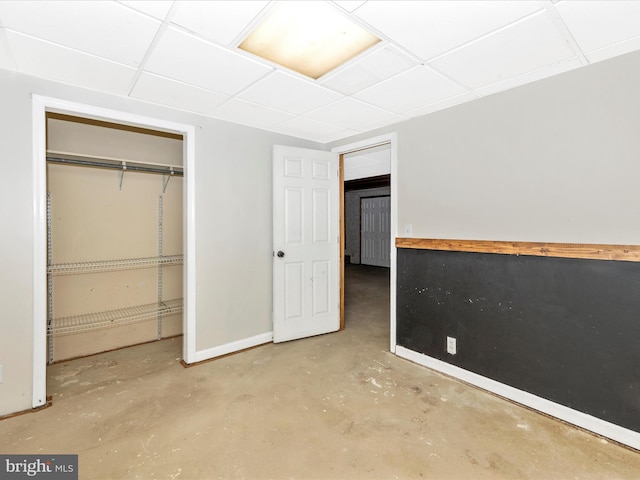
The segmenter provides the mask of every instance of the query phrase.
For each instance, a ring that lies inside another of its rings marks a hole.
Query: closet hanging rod
[[[183,168],[175,166],[173,167],[158,167],[154,166],[137,164],[134,162],[122,161],[118,162],[114,161],[105,161],[65,158],[53,156],[46,156],[47,162],[70,165],[103,168],[118,170],[137,171],[137,172],[163,174],[165,175],[184,176]]]

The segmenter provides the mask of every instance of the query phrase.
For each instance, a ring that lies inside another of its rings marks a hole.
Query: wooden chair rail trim
[[[498,241],[475,240],[431,239],[421,238],[396,238],[396,247],[401,248],[486,253],[517,255],[526,255],[552,257],[586,259],[609,260],[640,262],[640,245],[581,244],[565,243]]]

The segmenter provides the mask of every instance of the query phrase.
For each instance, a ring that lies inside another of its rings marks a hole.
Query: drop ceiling
[[[219,119],[325,143],[429,113],[616,56],[640,49],[640,1],[591,0],[409,1],[333,1],[328,4],[383,39],[378,44],[315,81],[236,48],[277,2],[261,1],[0,1],[0,69],[15,71],[60,82],[193,112]]]
[[[378,146],[369,148],[355,152],[348,153],[344,155],[344,180],[347,181],[365,178],[376,177],[391,174],[391,150],[390,143]]]

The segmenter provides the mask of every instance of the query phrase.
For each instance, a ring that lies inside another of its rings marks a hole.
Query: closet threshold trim
[[[58,318],[53,320],[51,329],[49,333],[54,336],[59,336],[78,333],[84,333],[97,330],[125,325],[156,319],[159,312],[164,316],[169,316],[183,313],[183,299],[180,298],[119,309],[101,312]]]
[[[123,259],[95,261],[65,263],[49,265],[47,268],[48,273],[55,275],[66,275],[75,274],[96,273],[125,270],[148,268],[154,268],[160,266],[183,265],[183,255],[171,255],[173,256],[150,257]]]

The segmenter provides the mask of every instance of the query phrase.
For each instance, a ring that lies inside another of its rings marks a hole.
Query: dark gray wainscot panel
[[[640,264],[631,262],[556,258],[494,254],[398,249],[397,319],[397,344],[516,388],[635,431],[640,431]],[[456,337],[457,355],[446,354],[446,336]]]

